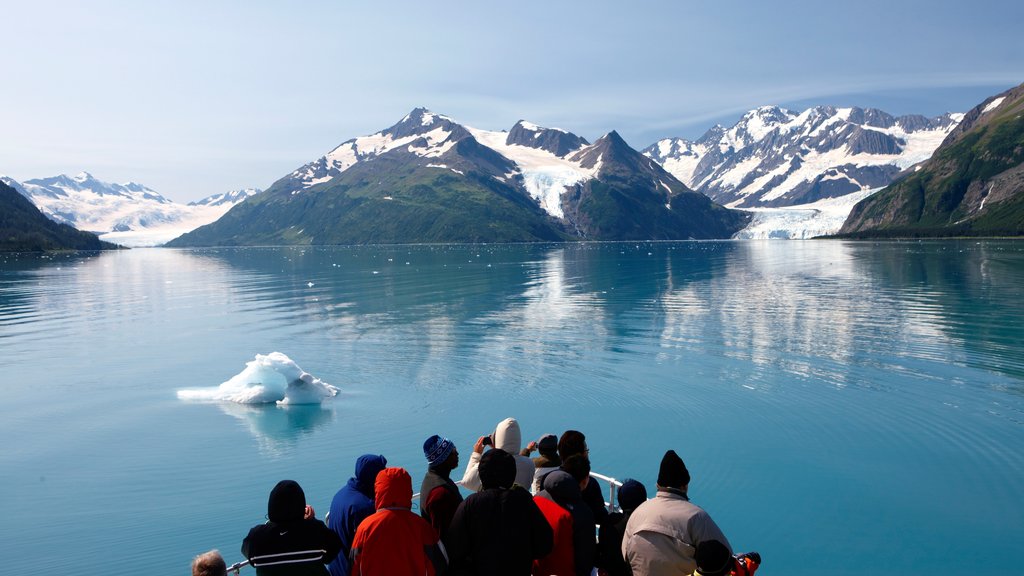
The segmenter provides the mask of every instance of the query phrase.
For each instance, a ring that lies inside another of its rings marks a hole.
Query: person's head
[[[412,498],[412,482],[410,474],[404,468],[393,467],[384,469],[377,475],[375,483],[375,507],[379,510],[383,508],[400,508],[407,509],[411,508]]]
[[[575,454],[563,460],[560,469],[570,474],[578,484],[581,490],[585,489],[589,481],[589,477],[591,468],[589,459],[583,454]]]
[[[225,562],[218,550],[212,550],[194,557],[192,564],[192,576],[226,576],[227,571]]]
[[[668,450],[665,454],[661,462],[657,482],[658,488],[671,488],[686,491],[690,480],[690,475],[682,459],[672,450]]]
[[[581,502],[582,497],[579,483],[570,473],[560,469],[551,472],[544,476],[542,487],[555,502],[564,508],[569,509],[577,503]]]
[[[515,480],[517,468],[513,455],[500,448],[494,448],[484,453],[481,457],[478,469],[481,482],[483,489],[498,488],[510,488]]]
[[[500,448],[511,454],[518,454],[521,449],[521,431],[518,423],[516,419],[510,417],[498,423],[492,437],[494,448]]]
[[[645,486],[639,481],[632,479],[626,479],[618,490],[618,500],[620,508],[625,512],[630,512],[634,510],[648,498]]]
[[[732,566],[732,556],[726,545],[717,540],[706,540],[699,543],[696,548],[694,557],[697,567],[697,573],[703,576],[723,576],[729,573]]]
[[[372,498],[374,494],[374,485],[377,474],[387,466],[387,460],[383,455],[365,454],[357,459],[355,466],[356,489],[368,497]]]
[[[538,450],[541,455],[549,457],[554,457],[558,455],[558,438],[553,434],[546,434],[541,437],[537,443]]]
[[[298,483],[292,480],[282,480],[272,490],[269,497],[267,518],[274,522],[286,522],[302,520],[304,518],[306,505],[304,493]]]
[[[579,454],[588,455],[589,451],[586,441],[585,435],[581,432],[574,430],[568,430],[562,434],[557,446],[560,457],[564,460],[574,455]]]
[[[454,444],[448,438],[437,435],[433,435],[424,442],[423,449],[424,455],[428,463],[428,468],[435,468],[451,470],[458,466],[458,452]]]

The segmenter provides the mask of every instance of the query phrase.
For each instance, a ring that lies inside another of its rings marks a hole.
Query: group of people
[[[735,555],[724,534],[704,510],[688,501],[690,475],[682,459],[670,449],[660,463],[656,496],[649,500],[645,485],[635,480],[625,480],[617,492],[620,511],[609,511],[598,483],[592,479],[585,434],[571,429],[558,437],[548,434],[524,447],[518,422],[511,417],[500,422],[492,434],[478,438],[459,483],[452,478],[461,457],[452,440],[436,434],[422,444],[427,467],[419,492],[419,515],[412,511],[412,478],[404,468],[388,467],[385,456],[366,454],[356,459],[354,476],[335,494],[325,523],[317,519],[298,484],[288,479],[276,484],[269,497],[267,522],[252,528],[242,543],[242,552],[260,576],[291,575],[372,576],[470,575],[499,576],[682,575],[696,573],[706,576],[751,575],[761,562],[758,554]],[[195,576],[197,565],[208,560],[209,554],[197,557],[192,567]],[[465,499],[458,485],[471,492]],[[216,567],[202,576],[217,575]]]

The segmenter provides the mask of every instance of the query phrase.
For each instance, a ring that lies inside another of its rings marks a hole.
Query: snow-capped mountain
[[[695,142],[677,138],[664,139],[645,149],[644,153],[657,161],[688,186],[727,206],[741,208],[795,206],[885,187],[900,172],[927,159],[963,118],[963,114],[948,114],[933,118],[914,115],[895,117],[876,109],[821,107],[810,108],[799,113],[768,105],[748,112],[731,129],[716,125]]]
[[[251,189],[215,195],[186,205],[175,203],[146,186],[133,182],[122,184],[103,182],[85,171],[74,176],[62,175],[19,183],[7,177],[2,180],[28,198],[45,214],[53,220],[70,225],[80,230],[96,233],[103,240],[131,247],[159,245],[181,234],[217,219],[233,205],[259,190]]]
[[[713,205],[708,198],[690,190],[653,161],[626,145],[614,131],[593,144],[564,130],[541,127],[521,120],[509,131],[487,131],[465,126],[446,116],[418,107],[392,127],[371,135],[348,140],[321,157],[278,180],[258,201],[241,203],[218,221],[172,243],[180,246],[240,243],[336,243],[471,241],[538,241],[578,237],[596,239],[671,239],[729,237],[748,217]]]
[[[247,198],[261,192],[259,188],[247,188],[245,189],[237,190],[209,196],[200,200],[189,202],[188,206],[225,206],[230,207]]]

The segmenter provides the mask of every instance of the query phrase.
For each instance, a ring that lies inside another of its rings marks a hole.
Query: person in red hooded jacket
[[[386,468],[377,475],[375,483],[375,498],[376,512],[365,519],[358,527],[351,548],[351,576],[436,576],[446,569],[447,561],[437,534],[427,521],[411,511],[412,497],[412,480],[408,472],[401,468]]]

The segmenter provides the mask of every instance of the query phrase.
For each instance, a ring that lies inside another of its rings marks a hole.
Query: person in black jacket
[[[469,496],[458,506],[443,543],[449,554],[451,573],[481,576],[530,576],[533,561],[548,554],[553,546],[553,531],[528,491],[518,486],[513,487],[516,475],[516,462],[513,456],[504,450],[497,448],[484,452],[478,468],[483,490]]]
[[[267,522],[252,528],[243,541],[241,551],[255,569],[257,576],[327,576],[328,572],[325,565],[334,559],[343,546],[338,535],[315,517],[313,508],[306,504],[303,489],[293,480],[281,480],[271,492],[268,503]]]
[[[558,444],[558,451],[564,467],[565,462],[574,455],[581,454],[589,459],[589,448],[587,444],[585,435],[581,432],[574,430],[568,430],[561,435]],[[607,523],[609,515],[600,486],[592,477],[583,490],[583,499],[591,509],[597,526]]]
[[[637,480],[626,479],[618,491],[618,502],[623,512],[610,513],[608,522],[600,528],[599,533],[597,556],[597,566],[603,573],[609,576],[632,576],[632,570],[629,564],[624,558],[622,552],[622,542],[626,525],[633,511],[641,504],[647,500],[647,492],[645,486]]]
[[[581,485],[589,480],[589,465],[583,466],[577,464],[574,468],[577,472],[576,477],[566,470],[555,470],[544,477],[543,489],[538,495],[548,498],[569,512],[572,518],[573,529],[572,533],[574,569],[577,576],[590,576],[595,565],[595,525],[591,510],[582,499]],[[576,454],[566,463],[571,463],[578,458],[585,462],[585,458]]]

